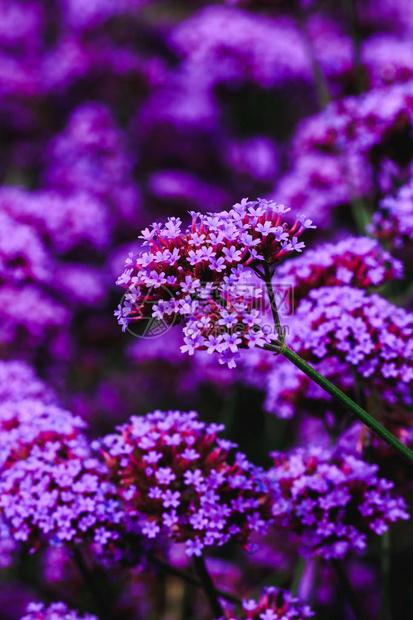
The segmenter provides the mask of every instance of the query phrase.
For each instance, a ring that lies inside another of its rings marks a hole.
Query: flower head
[[[276,587],[267,587],[263,589],[258,601],[251,599],[244,599],[242,602],[242,613],[235,613],[227,611],[225,617],[231,620],[282,620],[286,619],[297,620],[302,620],[314,616],[314,613],[308,605],[300,604],[299,600],[289,592]]]
[[[132,417],[130,422],[120,427],[118,433],[104,437],[101,442],[101,450],[129,514],[135,515],[141,525],[142,533],[149,538],[156,538],[161,532],[179,542],[185,542],[187,555],[200,555],[204,546],[221,545],[232,539],[245,545],[253,532],[265,533],[271,518],[271,501],[265,476],[262,471],[249,463],[244,455],[238,452],[231,458],[230,451],[238,446],[228,441],[218,438],[217,433],[223,429],[222,425],[207,425],[199,420],[195,412],[156,411],[143,417]]]
[[[47,608],[43,603],[30,603],[27,608],[26,613],[21,620],[97,620],[96,616],[87,613],[80,615],[75,611],[68,608],[65,603],[60,602],[50,604]]]
[[[378,242],[367,237],[348,237],[336,244],[328,243],[320,245],[298,257],[290,259],[275,269],[275,281],[281,280],[290,286],[294,291],[295,300],[298,301],[306,296],[311,290],[325,286],[349,285],[356,288],[365,288],[377,287],[396,278],[401,278],[403,274],[403,266],[401,262],[392,257],[390,253],[383,250]]]
[[[1,432],[0,513],[8,525],[13,539],[27,542],[34,550],[45,540],[68,544],[87,540],[102,546],[119,537],[120,524],[124,513],[116,497],[116,489],[109,481],[107,468],[93,453],[86,439],[79,430],[85,425],[80,419],[57,407],[44,405],[37,401],[23,401],[19,403],[6,403],[1,406],[0,417]]]
[[[395,247],[400,247],[413,241],[413,183],[411,182],[399,189],[396,196],[386,196],[380,203],[378,211],[374,213],[370,230],[380,240],[393,243]]]
[[[116,314],[124,330],[131,323],[151,316],[170,324],[184,322],[185,345],[182,350],[191,354],[197,349],[206,349],[210,352],[216,351],[221,354],[221,362],[233,365],[239,348],[251,347],[254,342],[270,342],[270,336],[264,333],[262,318],[257,315],[255,308],[262,292],[254,283],[253,274],[248,267],[265,263],[268,268],[294,251],[301,251],[303,244],[297,240],[307,227],[298,219],[292,226],[283,221],[283,216],[288,210],[282,205],[261,199],[254,201],[244,199],[228,212],[204,215],[192,212],[192,223],[185,231],[181,231],[181,220],[172,217],[164,226],[156,224],[141,233],[148,250],[127,259],[124,272],[117,282],[128,290]],[[219,348],[210,346],[210,336],[214,338],[222,337]]]
[[[314,553],[325,558],[341,558],[351,551],[361,552],[366,548],[366,536],[370,531],[380,535],[387,531],[389,524],[401,519],[408,519],[407,507],[403,499],[392,492],[393,483],[377,476],[378,466],[367,463],[356,457],[341,450],[332,451],[319,448],[295,449],[289,454],[273,453],[275,465],[268,473],[274,484],[275,499],[273,509],[277,525],[282,528],[286,528],[302,537],[303,553]]]

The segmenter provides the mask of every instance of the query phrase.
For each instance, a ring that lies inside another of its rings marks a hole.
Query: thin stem
[[[347,408],[364,424],[372,431],[413,464],[413,452],[375,419],[356,403],[310,365],[286,345],[281,343],[277,343],[273,345],[264,345],[264,349],[283,355],[334,398]]]
[[[363,616],[359,601],[356,595],[340,561],[336,559],[332,559],[331,563],[335,570],[338,576],[345,597],[351,609],[356,620],[363,620]]]
[[[284,335],[284,331],[280,321],[278,310],[273,287],[272,282],[272,277],[267,263],[264,263],[264,272],[265,276],[264,281],[266,285],[268,295],[274,323],[277,333],[279,340],[283,343],[285,339]]]
[[[73,558],[76,565],[83,578],[85,583],[91,594],[100,618],[100,620],[114,620],[110,609],[110,605],[108,600],[107,593],[100,583],[98,577],[93,569],[90,569],[87,565],[82,553],[81,550],[75,547],[73,550]]]
[[[150,561],[166,573],[180,578],[192,585],[203,590],[204,586],[202,582],[190,573],[177,568],[171,565],[167,562],[155,556],[150,556]],[[241,599],[230,593],[223,591],[218,588],[214,587],[214,589],[216,596],[232,603],[241,605],[242,603]]]
[[[201,556],[194,556],[194,566],[200,580],[203,589],[209,601],[211,609],[214,615],[214,618],[220,618],[224,616],[224,612],[219,601],[215,587],[211,577],[207,569],[204,558],[201,554]]]
[[[304,558],[300,557],[298,561],[292,584],[291,591],[292,595],[295,597],[297,596],[299,587],[306,567],[306,562]]]
[[[360,234],[367,236],[366,229],[371,219],[369,212],[364,203],[362,199],[353,196],[350,200],[351,212],[357,229]]]
[[[354,58],[354,66],[356,78],[356,86],[357,94],[362,93],[366,88],[364,76],[364,71],[361,56],[361,39],[359,33],[357,21],[357,17],[356,4],[355,0],[343,0],[344,9],[347,15],[347,20],[349,25],[350,33],[353,42]]]
[[[313,80],[318,101],[321,110],[323,110],[332,99],[329,90],[328,84],[316,55],[312,39],[307,27],[307,21],[305,12],[298,2],[298,16],[297,20],[300,28],[303,35],[304,43],[307,49],[308,55],[311,61]]]

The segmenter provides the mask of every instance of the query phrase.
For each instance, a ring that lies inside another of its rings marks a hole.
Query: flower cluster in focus
[[[127,289],[123,304],[115,313],[124,330],[132,323],[151,316],[170,325],[185,320],[183,331],[185,344],[181,349],[191,354],[198,349],[220,353],[220,362],[234,367],[238,349],[263,345],[271,340],[271,334],[263,328],[263,319],[255,307],[263,292],[255,286],[249,267],[264,263],[268,269],[293,251],[301,251],[304,246],[298,239],[306,228],[314,228],[311,221],[301,215],[291,226],[282,219],[288,210],[282,205],[264,200],[250,201],[244,199],[228,212],[209,214],[191,213],[193,223],[182,232],[180,218],[170,218],[164,226],[157,224],[143,231],[142,236],[150,250],[129,257],[123,273],[116,282]]]

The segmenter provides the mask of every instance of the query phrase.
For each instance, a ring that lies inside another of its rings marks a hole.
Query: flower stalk
[[[210,606],[215,618],[220,618],[224,616],[224,612],[217,596],[217,593],[213,582],[205,563],[204,557],[201,555],[199,556],[194,556],[194,564],[195,570],[200,580],[203,589],[208,599]]]
[[[204,584],[198,579],[188,572],[173,566],[164,560],[156,556],[150,555],[149,558],[150,562],[157,568],[167,574],[180,578],[187,583],[200,589],[204,589]],[[242,601],[240,598],[228,592],[226,592],[218,588],[214,587],[216,598],[221,598],[231,603],[241,605]]]
[[[281,354],[285,357],[335,399],[352,412],[355,417],[400,454],[413,464],[413,452],[366,411],[303,359],[285,344],[283,330],[279,318],[272,284],[268,269],[267,267],[265,280],[272,310],[275,326],[279,338],[280,339],[272,344],[265,344],[262,348],[277,354]]]

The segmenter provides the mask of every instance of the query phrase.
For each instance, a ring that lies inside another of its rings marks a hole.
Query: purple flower
[[[87,613],[80,615],[75,611],[68,608],[65,603],[60,602],[50,604],[47,608],[43,603],[30,603],[27,608],[26,613],[20,620],[97,620],[96,616]]]
[[[411,243],[413,240],[413,183],[411,182],[400,188],[395,196],[386,196],[380,203],[378,211],[373,214],[372,223],[369,228],[372,233],[380,240],[393,243],[395,247],[402,247],[406,243]]]
[[[344,284],[357,288],[365,289],[381,285],[396,278],[403,278],[403,266],[401,262],[393,258],[390,253],[383,250],[377,241],[366,237],[348,237],[335,244],[321,244],[314,248],[306,251],[302,256],[290,259],[276,268],[274,278],[275,284],[283,282],[294,291],[294,297],[296,302],[305,297],[311,290],[325,286],[336,286]]]
[[[44,541],[52,539],[57,542],[68,544],[87,540],[101,545],[119,538],[120,524],[124,515],[114,487],[109,481],[109,472],[105,465],[95,457],[87,441],[80,431],[86,425],[83,421],[54,405],[45,405],[39,401],[22,400],[18,402],[6,402],[2,404],[0,414],[0,452],[1,456],[0,485],[0,513],[10,528],[10,533],[14,538],[28,543],[33,550]]]
[[[314,614],[308,605],[301,604],[297,598],[293,597],[290,592],[274,587],[267,587],[262,590],[258,602],[252,599],[242,600],[242,612],[234,612],[228,608],[225,614],[225,618],[229,620],[284,620],[288,619],[295,620],[302,620],[314,616]]]
[[[265,533],[271,520],[271,498],[264,473],[250,463],[239,453],[230,458],[230,451],[237,445],[217,439],[217,433],[223,426],[212,425],[208,426],[199,420],[195,412],[157,411],[142,417],[132,417],[131,422],[119,427],[118,434],[105,436],[101,441],[101,450],[110,468],[113,479],[118,488],[127,512],[141,523],[142,534],[152,538],[163,532],[177,542],[186,542],[188,555],[199,555],[203,547],[213,545],[221,546],[232,539],[242,544],[246,543],[252,532]],[[163,457],[153,462],[153,471],[147,472],[145,455],[155,452]],[[153,487],[154,477],[158,480],[160,487]],[[237,508],[241,501],[243,506],[242,514]],[[170,441],[170,437],[178,437],[179,441]],[[151,439],[149,447],[143,440]]]
[[[388,529],[389,524],[401,519],[408,519],[407,507],[403,499],[392,492],[393,484],[377,476],[378,466],[369,464],[342,449],[303,448],[293,450],[290,454],[274,453],[275,466],[268,472],[274,488],[274,504],[273,511],[277,527],[285,528],[298,534],[302,540],[302,552],[307,555],[312,553],[327,558],[340,558],[352,551],[360,552],[366,548],[366,535],[372,531],[379,535]]]
[[[74,110],[64,131],[52,140],[46,150],[47,168],[44,176],[46,185],[69,193],[82,192],[99,200],[108,206],[116,205],[117,209],[114,214],[119,219],[127,222],[136,219],[136,210],[140,202],[139,194],[132,178],[132,163],[126,152],[125,138],[116,126],[110,110],[104,105],[99,103],[87,103]]]
[[[192,212],[192,224],[183,232],[170,220],[163,226],[156,224],[141,234],[148,251],[128,258],[124,272],[116,282],[128,290],[123,305],[115,313],[123,330],[132,322],[151,316],[170,324],[183,322],[184,344],[181,350],[193,356],[195,349],[206,349],[209,353],[220,352],[220,362],[234,368],[239,348],[249,348],[271,341],[270,335],[258,330],[262,319],[255,308],[261,293],[254,284],[254,273],[248,268],[251,263],[266,262],[270,267],[294,250],[301,251],[302,244],[296,241],[306,228],[297,220],[291,227],[282,220],[287,210],[284,206],[264,199],[253,201],[245,199],[227,212],[204,214]],[[167,290],[158,286],[170,282]],[[175,238],[170,231],[177,231]]]

